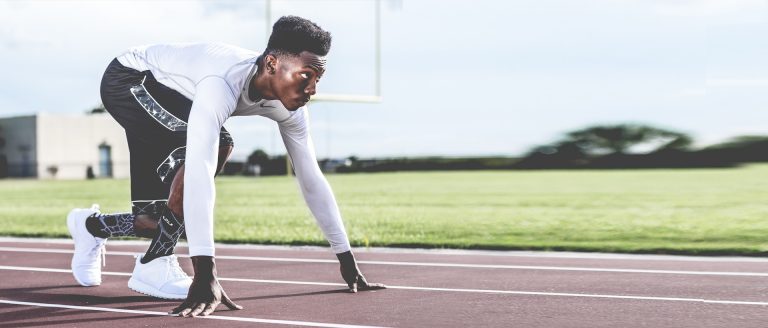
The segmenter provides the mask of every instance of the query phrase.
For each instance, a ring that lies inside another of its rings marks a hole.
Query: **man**
[[[341,275],[352,291],[385,288],[382,284],[368,283],[356,264],[332,190],[319,169],[308,129],[307,105],[325,71],[327,53],[330,49],[331,35],[310,21],[296,16],[285,16],[275,23],[266,49],[263,54],[224,44],[176,44],[144,46],[132,49],[116,58],[108,67],[102,80],[101,95],[106,109],[126,131],[130,153],[132,213],[101,214],[97,206],[87,209],[75,209],[68,215],[67,224],[76,245],[71,267],[75,278],[82,286],[98,286],[101,282],[101,269],[107,237],[134,236],[153,238],[146,254],[137,258],[134,270],[128,284],[131,289],[155,297],[186,300],[171,313],[183,316],[209,315],[222,302],[231,309],[241,308],[229,299],[216,278],[213,237],[213,212],[215,197],[214,177],[222,168],[233,148],[232,138],[222,125],[229,116],[260,115],[276,121],[294,167],[304,199],[340,262]],[[180,236],[186,232],[195,278],[191,280],[180,268],[173,250]]]

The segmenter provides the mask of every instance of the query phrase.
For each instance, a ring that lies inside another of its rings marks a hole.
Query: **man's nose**
[[[316,84],[318,84],[314,81],[311,81],[307,87],[306,86],[305,92],[311,96],[315,95],[316,93]]]

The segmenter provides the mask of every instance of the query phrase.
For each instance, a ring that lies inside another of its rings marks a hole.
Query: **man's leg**
[[[75,248],[71,263],[72,272],[77,282],[84,286],[96,286],[101,284],[101,269],[105,250],[106,238],[113,236],[130,236],[136,233],[131,229],[133,218],[131,214],[125,213],[114,215],[100,215],[98,204],[88,209],[73,209],[67,217],[67,227],[74,243]],[[101,98],[106,109],[125,130],[128,137],[130,131],[146,131],[149,123],[154,123],[142,110],[135,98],[130,92],[131,87],[139,83],[146,77],[144,73],[124,67],[115,59],[108,65],[101,82]],[[132,163],[136,153],[131,152]],[[132,142],[129,137],[129,147]],[[131,175],[134,178],[133,171]]]
[[[163,188],[157,187],[155,189],[163,189],[163,201],[155,206],[148,208],[136,208],[138,202],[134,202],[135,212],[140,219],[148,224],[153,220],[157,220],[156,228],[152,236],[152,240],[149,247],[144,256],[140,260],[140,264],[146,264],[153,260],[174,254],[174,249],[177,242],[184,230],[183,222],[175,215],[170,211],[168,201],[172,192],[173,183],[181,174],[181,169],[185,156],[185,147],[182,146],[167,152],[162,161],[160,161],[157,170],[153,172],[153,179],[161,184]]]
[[[80,238],[94,239],[94,246],[89,247],[102,247],[107,238],[112,237],[136,236],[153,239],[145,255],[141,258],[140,263],[145,264],[156,258],[171,255],[179,238],[184,234],[183,214],[184,164],[175,172],[167,202],[160,200],[143,203],[134,201],[133,212],[110,214],[103,214],[94,209],[84,209],[80,211],[89,211],[84,215],[89,215],[85,220],[85,228],[92,236],[83,236]],[[75,274],[76,281],[85,286],[95,286],[101,283],[100,274],[88,273],[94,269],[85,269]],[[221,172],[233,149],[231,139],[222,139],[223,145],[219,150],[217,172]],[[93,262],[99,260],[82,260],[90,266],[94,266]],[[138,172],[134,172],[135,177],[141,176]],[[101,264],[96,262],[95,267]]]
[[[183,221],[171,212],[165,203],[161,212],[155,213],[155,215],[147,215],[144,221],[148,222],[152,221],[152,217],[159,217],[153,238],[147,251],[140,261],[141,263],[145,264],[157,258],[166,256],[173,255],[175,246],[178,240],[184,232]]]
[[[185,298],[191,280],[180,268],[173,253],[173,248],[183,232],[182,221],[168,208],[168,201],[171,191],[171,180],[175,179],[177,170],[183,163],[186,141],[186,124],[192,104],[191,100],[156,81],[149,71],[139,72],[123,66],[116,59],[109,66],[102,80],[101,91],[102,100],[107,110],[126,131],[130,154],[132,214],[95,216],[91,215],[99,210],[83,211],[83,215],[94,216],[88,220],[91,232],[84,233],[90,238],[104,241],[105,239],[91,236],[91,233],[112,236],[134,235],[153,239],[147,254],[138,258],[128,286],[132,289],[153,296],[167,298]],[[220,145],[231,145],[231,137],[228,143],[223,141]],[[82,221],[82,231],[87,227]],[[133,232],[129,229],[133,222]]]
[[[170,187],[170,191],[166,207],[156,203],[151,206],[147,204],[135,204],[142,208],[131,213],[101,214],[97,212],[86,220],[86,228],[93,236],[101,238],[134,236],[154,239],[150,247],[141,262],[146,263],[156,258],[172,254],[175,245],[179,237],[184,235],[183,222],[183,185],[184,168],[183,163],[176,172]],[[222,132],[222,146],[219,150],[217,169],[217,173],[222,171],[233,150],[231,139],[227,139]]]
[[[173,178],[173,171],[157,170],[167,163],[176,164],[176,156],[183,153],[184,140],[173,133],[149,137],[145,134],[128,133],[131,158],[131,194],[134,231],[139,230],[145,235],[151,235],[150,252],[136,257],[134,269],[128,282],[128,287],[137,292],[155,297],[169,299],[184,299],[192,281],[179,265],[177,257],[173,253],[173,246],[183,230],[180,223],[173,224],[171,231],[163,230],[165,222],[175,222],[173,217],[169,216],[168,199],[171,184],[169,180]],[[173,242],[163,241],[164,235],[170,235]],[[145,229],[138,229],[141,225]]]
[[[67,228],[73,240],[74,246],[74,250],[71,262],[71,268],[73,276],[78,283],[83,286],[98,286],[102,283],[101,268],[104,264],[104,255],[106,242],[106,238],[100,238],[93,235],[88,231],[86,224],[86,220],[95,214],[99,213],[98,205],[94,204],[91,208],[78,208],[71,210],[66,219]]]
[[[86,228],[94,237],[104,238],[126,236],[136,236],[134,228],[134,215],[131,213],[104,214],[96,213],[86,219]]]
[[[166,211],[161,217],[157,224],[157,230],[148,250],[142,259],[140,263],[146,263],[154,259],[172,254],[180,236],[184,233],[183,214],[184,165],[182,164],[175,173],[170,189]],[[224,144],[219,149],[217,169],[217,173],[223,170],[225,164],[231,154],[233,147],[231,144]]]

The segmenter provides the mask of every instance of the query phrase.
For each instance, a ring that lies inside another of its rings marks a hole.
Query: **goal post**
[[[372,79],[372,83],[374,87],[374,92],[370,94],[334,93],[319,93],[311,97],[310,102],[330,102],[353,103],[381,103],[383,100],[381,89],[381,0],[360,0],[363,1],[369,1],[373,2],[374,10],[373,34],[374,46],[373,57],[374,55],[374,73]],[[266,40],[268,40],[271,33],[272,25],[272,18],[273,0],[265,0],[265,8]],[[288,176],[292,175],[292,167],[290,155],[286,153],[286,170]]]

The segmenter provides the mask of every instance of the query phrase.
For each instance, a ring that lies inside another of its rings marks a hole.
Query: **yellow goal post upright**
[[[328,93],[318,93],[311,98],[311,102],[331,102],[354,103],[381,103],[383,99],[381,93],[381,0],[356,0],[362,2],[373,2],[374,12],[373,32],[374,48],[374,74],[372,81],[374,88],[373,94]],[[271,32],[273,22],[272,15],[272,10],[273,2],[277,2],[277,0],[265,0],[265,22],[266,40],[268,40]],[[288,177],[292,175],[292,166],[290,157],[286,152],[286,169]]]

